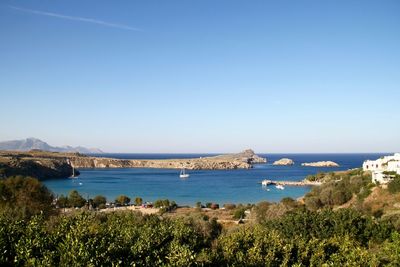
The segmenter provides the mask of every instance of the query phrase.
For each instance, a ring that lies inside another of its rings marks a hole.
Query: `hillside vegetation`
[[[52,196],[37,180],[30,178],[16,177],[0,180],[0,196],[2,200],[0,212],[0,266],[266,266],[398,266],[400,262],[400,241],[399,224],[388,214],[398,209],[398,193],[370,184],[367,173],[357,170],[338,174],[318,175],[328,181],[320,187],[315,187],[305,198],[305,204],[290,198],[285,198],[279,203],[262,202],[256,205],[238,206],[224,205],[241,218],[246,210],[252,210],[247,223],[224,229],[216,219],[205,216],[200,206],[186,216],[172,216],[165,210],[158,215],[143,215],[137,212],[100,212],[78,209],[68,213],[57,214],[58,209],[52,205]],[[381,214],[372,214],[371,211],[384,205],[388,202],[390,207],[384,206]],[[308,204],[310,199],[316,199],[322,204],[318,207]],[[71,192],[67,201],[79,198],[78,192]],[[19,213],[15,211],[30,209],[30,213]],[[335,198],[342,193],[346,198]],[[22,201],[28,197],[30,201]]]

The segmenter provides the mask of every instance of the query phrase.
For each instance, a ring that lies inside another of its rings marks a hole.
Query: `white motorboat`
[[[285,189],[284,186],[280,185],[278,185],[274,186],[278,189],[283,190]]]

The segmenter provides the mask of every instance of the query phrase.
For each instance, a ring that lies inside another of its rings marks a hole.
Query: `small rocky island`
[[[294,165],[294,161],[291,159],[287,158],[284,158],[280,159],[274,162],[273,165],[283,166],[287,166]]]
[[[318,162],[303,163],[300,165],[304,166],[313,167],[339,167],[339,164],[336,163],[332,161],[320,161]]]
[[[267,162],[267,160],[255,154],[253,150],[249,149],[242,152],[234,154],[227,154],[209,157],[185,159],[133,159],[135,160],[87,156],[79,153],[63,153],[34,150],[26,152],[8,151],[0,151],[0,177],[4,176],[19,175],[28,175],[44,179],[48,178],[67,177],[71,176],[73,172],[73,168],[159,168],[198,170],[237,169],[247,169],[252,168],[254,164]],[[75,170],[75,174],[80,173]]]

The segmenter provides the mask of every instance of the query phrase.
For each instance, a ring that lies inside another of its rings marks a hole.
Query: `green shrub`
[[[388,189],[390,193],[395,193],[400,192],[400,175],[398,175],[396,174],[392,180],[388,183]]]
[[[115,204],[116,203],[120,205],[128,205],[130,202],[130,198],[128,196],[124,195],[122,195],[118,196],[115,200]]]
[[[233,212],[233,218],[236,219],[241,219],[245,218],[246,214],[245,215],[246,208],[244,207],[238,207],[240,208],[236,208]]]
[[[106,202],[107,202],[106,197],[105,197],[101,195],[98,195],[93,198],[93,204],[95,208],[99,208],[101,206],[105,206]]]
[[[79,191],[73,190],[69,193],[68,200],[68,205],[71,207],[78,207],[78,208],[82,207],[86,204],[86,200],[77,192]]]
[[[136,197],[134,203],[135,201],[135,205],[137,206],[141,206],[143,202],[143,199],[140,197]]]
[[[56,213],[55,207],[53,205],[53,194],[41,183],[37,179],[30,177],[16,176],[0,180],[0,212],[5,213],[14,218],[29,218],[34,215],[42,213],[46,216]]]

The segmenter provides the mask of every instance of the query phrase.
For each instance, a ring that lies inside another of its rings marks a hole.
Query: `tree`
[[[143,202],[143,199],[140,197],[136,197],[135,200],[135,205],[137,206],[141,206]]]
[[[107,202],[106,197],[105,197],[101,195],[98,195],[93,198],[93,204],[95,208],[104,207],[106,203]]]
[[[239,207],[235,209],[233,213],[233,218],[236,219],[241,219],[245,218],[246,214],[245,215],[246,208],[244,207]]]
[[[400,192],[400,175],[398,175],[396,174],[394,178],[388,183],[388,189],[390,193],[395,193]]]
[[[163,199],[159,199],[160,200],[156,200],[154,203],[154,207],[157,208],[168,208],[170,205],[170,201],[167,199],[161,200]]]
[[[86,201],[76,190],[72,190],[69,194],[68,199],[69,206],[73,207],[77,207],[79,208],[83,207],[86,203]]]
[[[4,212],[15,218],[29,218],[34,215],[42,213],[46,216],[53,214],[55,211],[53,204],[53,194],[41,182],[34,178],[21,176],[15,176],[0,181],[0,211]]]
[[[130,198],[128,196],[124,195],[119,195],[121,196],[118,196],[115,200],[116,203],[120,205],[126,205],[130,203]]]
[[[57,206],[60,208],[65,208],[69,207],[68,198],[62,194],[58,197],[57,202]]]
[[[255,216],[255,218],[258,223],[264,222],[268,219],[267,216],[268,211],[271,205],[271,203],[265,201],[258,203],[253,209]]]

